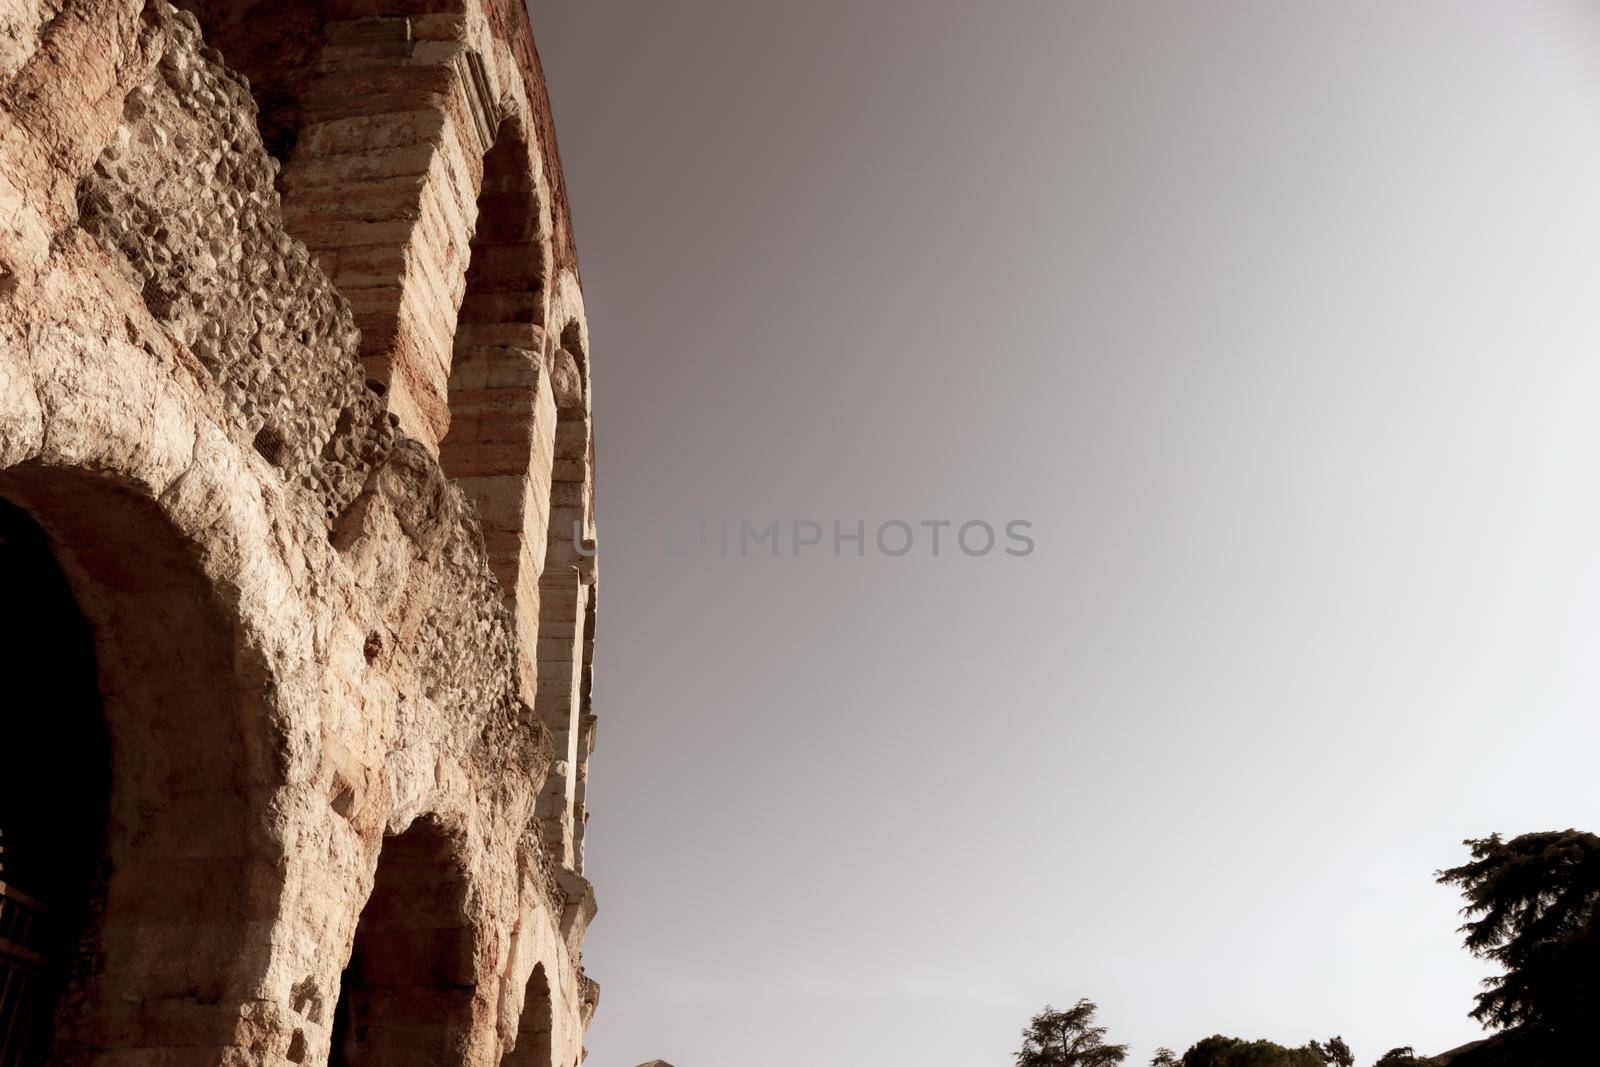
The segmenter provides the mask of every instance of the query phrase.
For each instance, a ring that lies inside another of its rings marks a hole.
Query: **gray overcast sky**
[[[1466,1012],[1485,967],[1459,949],[1455,894],[1430,881],[1468,835],[1578,826],[1600,831],[1595,751],[1600,743],[1600,7],[1589,3],[1157,3],[532,0],[572,196],[592,325],[602,524],[647,526],[699,507],[715,520],[1029,519],[1039,548],[1032,556],[669,558],[605,545],[589,857],[601,902],[586,961],[604,988],[589,1063],[625,1067],[659,1055],[682,1067],[978,1067],[1005,1064],[1031,1011],[1089,995],[1137,1061],[1218,1031],[1295,1043],[1341,1031],[1366,1063],[1397,1043],[1436,1052],[1476,1036]]]

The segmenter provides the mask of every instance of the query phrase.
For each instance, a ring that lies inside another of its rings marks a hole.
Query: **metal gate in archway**
[[[50,1007],[48,961],[40,949],[46,939],[48,914],[42,903],[3,881],[3,843],[0,843],[0,1067],[31,1067],[42,1062],[42,1046],[48,1035]]]

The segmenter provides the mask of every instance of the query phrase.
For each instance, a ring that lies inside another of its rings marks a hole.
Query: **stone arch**
[[[371,894],[361,913],[333,1019],[330,1067],[407,1067],[446,1067],[467,1062],[475,1010],[477,935],[468,913],[469,881],[454,839],[440,819],[425,816],[386,840],[379,855]]]
[[[361,333],[360,355],[368,377],[387,395],[390,410],[407,433],[436,451],[449,426],[448,380],[479,201],[480,179],[495,150],[517,165],[502,184],[507,194],[525,186],[523,223],[536,232],[539,247],[526,254],[509,240],[471,251],[494,273],[536,272],[538,308],[526,316],[477,319],[477,323],[543,324],[543,281],[551,261],[551,198],[539,132],[525,128],[531,113],[512,44],[494,37],[496,20],[465,0],[325,0],[287,5],[275,0],[180,0],[231,67],[246,75],[258,107],[257,121],[267,150],[284,165],[278,183],[286,228],[310,250],[351,308]],[[517,116],[514,138],[497,137],[506,115]]]
[[[527,984],[515,1044],[502,1058],[502,1067],[555,1067],[553,1056],[554,1026],[552,992],[547,972],[542,962],[535,965]]]
[[[88,623],[98,680],[63,679],[63,686],[97,685],[108,743],[109,773],[104,834],[61,977],[66,989],[52,1025],[51,1064],[88,1063],[107,1051],[158,1057],[180,1047],[201,1058],[238,1046],[248,1003],[268,965],[269,948],[255,934],[256,920],[273,913],[281,890],[282,858],[265,820],[274,743],[264,734],[266,675],[239,635],[232,614],[200,569],[197,551],[156,503],[133,485],[80,469],[29,463],[0,471],[0,491],[15,525],[36,524],[76,606]],[[80,762],[82,789],[94,790],[93,742]],[[80,821],[77,832],[93,834],[87,821]]]
[[[228,65],[248,78],[257,109],[257,122],[267,151],[281,163],[289,160],[306,119],[307,98],[317,79],[329,26],[364,18],[398,18],[463,15],[467,9],[464,0],[308,0],[289,4],[276,0],[175,0],[176,6],[197,17],[208,43],[222,52]]]
[[[459,315],[456,342],[457,356],[475,346],[513,346],[538,353],[542,349],[550,258],[547,212],[543,208],[536,177],[536,149],[522,119],[513,114],[501,121],[490,150],[485,154],[470,248],[466,292]]]
[[[553,459],[555,403],[542,360],[550,255],[547,212],[543,210],[533,168],[533,149],[522,121],[514,117],[504,120],[486,157],[467,274],[467,287],[457,323],[448,388],[449,429],[440,446],[441,465],[478,506],[490,562],[505,596],[524,606],[536,603],[538,573],[544,553],[549,507],[543,482]],[[531,644],[534,633],[522,635]]]
[[[360,355],[368,376],[387,392],[390,411],[409,434],[435,451],[449,424],[447,387],[458,315],[466,289],[469,246],[476,227],[477,200],[484,164],[506,109],[494,87],[489,60],[493,42],[477,37],[459,0],[346,0],[330,5],[316,78],[305,92],[296,141],[281,178],[285,224],[309,248],[350,306],[361,331]]]

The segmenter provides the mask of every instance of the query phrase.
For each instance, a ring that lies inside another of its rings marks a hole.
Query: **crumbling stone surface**
[[[286,233],[274,182],[280,165],[265,152],[254,118],[257,110],[245,81],[222,65],[222,55],[203,44],[193,15],[178,13],[155,79],[130,92],[114,137],[79,188],[80,226],[121,256],[149,311],[199,359],[215,381],[235,427],[288,479],[321,496],[330,525],[352,503],[370,473],[393,446],[394,432],[381,399],[366,385],[355,357],[360,339],[348,307],[302,245]]]
[[[594,649],[593,476],[588,336],[544,94],[522,6],[510,0],[336,0],[291,6],[298,37],[275,36],[270,6],[251,0],[173,7],[163,0],[0,0],[0,495],[41,527],[92,630],[111,753],[111,791],[99,881],[54,1028],[53,1063],[501,1063],[576,1067],[599,989],[581,968],[581,941],[596,899],[581,871]],[[329,93],[330,79],[345,71],[402,90],[410,120]],[[330,208],[315,168],[345,174],[346,203]],[[375,280],[362,262],[400,265]],[[238,69],[270,71],[260,87]]]

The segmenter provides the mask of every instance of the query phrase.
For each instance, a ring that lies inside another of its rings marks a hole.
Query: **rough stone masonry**
[[[596,589],[588,332],[548,101],[522,0],[0,0],[0,566],[11,638],[0,645],[0,962],[0,1065],[356,1064],[577,1066],[599,993],[581,966],[581,941],[596,904],[582,867]]]

